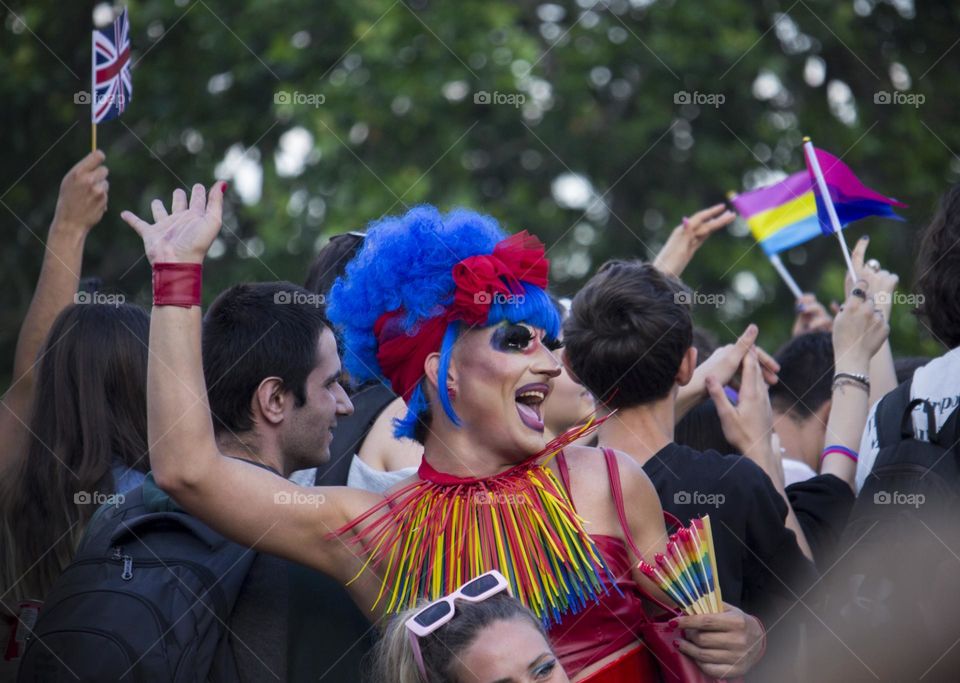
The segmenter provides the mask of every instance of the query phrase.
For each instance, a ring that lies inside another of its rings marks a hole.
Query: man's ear
[[[698,350],[692,346],[685,352],[675,378],[675,382],[680,386],[688,384],[692,378],[697,365]]]
[[[283,421],[286,398],[282,380],[277,377],[268,377],[261,381],[254,395],[252,405],[255,421],[263,420],[267,425],[278,425]]]

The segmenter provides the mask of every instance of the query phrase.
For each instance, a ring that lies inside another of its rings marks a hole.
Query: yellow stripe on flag
[[[747,221],[753,235],[758,242],[764,240],[772,234],[790,225],[801,221],[817,214],[816,201],[812,191],[808,191],[797,198],[778,206],[751,216]]]

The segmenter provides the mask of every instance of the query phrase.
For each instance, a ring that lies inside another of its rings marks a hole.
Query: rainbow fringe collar
[[[346,542],[360,545],[369,558],[354,580],[369,568],[383,575],[375,606],[386,600],[385,611],[390,614],[415,606],[421,598],[433,600],[452,592],[469,579],[497,568],[509,581],[513,595],[540,617],[546,627],[589,606],[616,584],[598,548],[584,529],[565,488],[545,465],[564,446],[595,431],[603,419],[591,421],[558,437],[537,455],[503,473],[485,479],[460,479],[438,472],[424,462],[420,470],[421,479],[401,489],[332,535],[342,536],[362,524],[366,525]]]

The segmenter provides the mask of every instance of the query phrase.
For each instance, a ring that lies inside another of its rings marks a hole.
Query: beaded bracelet
[[[832,453],[838,453],[846,456],[855,462],[858,462],[858,452],[840,445],[828,445],[823,451],[821,458],[821,464],[826,456]]]

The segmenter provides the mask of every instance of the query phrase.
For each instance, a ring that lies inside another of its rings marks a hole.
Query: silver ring
[[[873,272],[877,272],[881,269],[881,265],[877,259],[871,259],[866,262],[866,267],[870,268]]]

